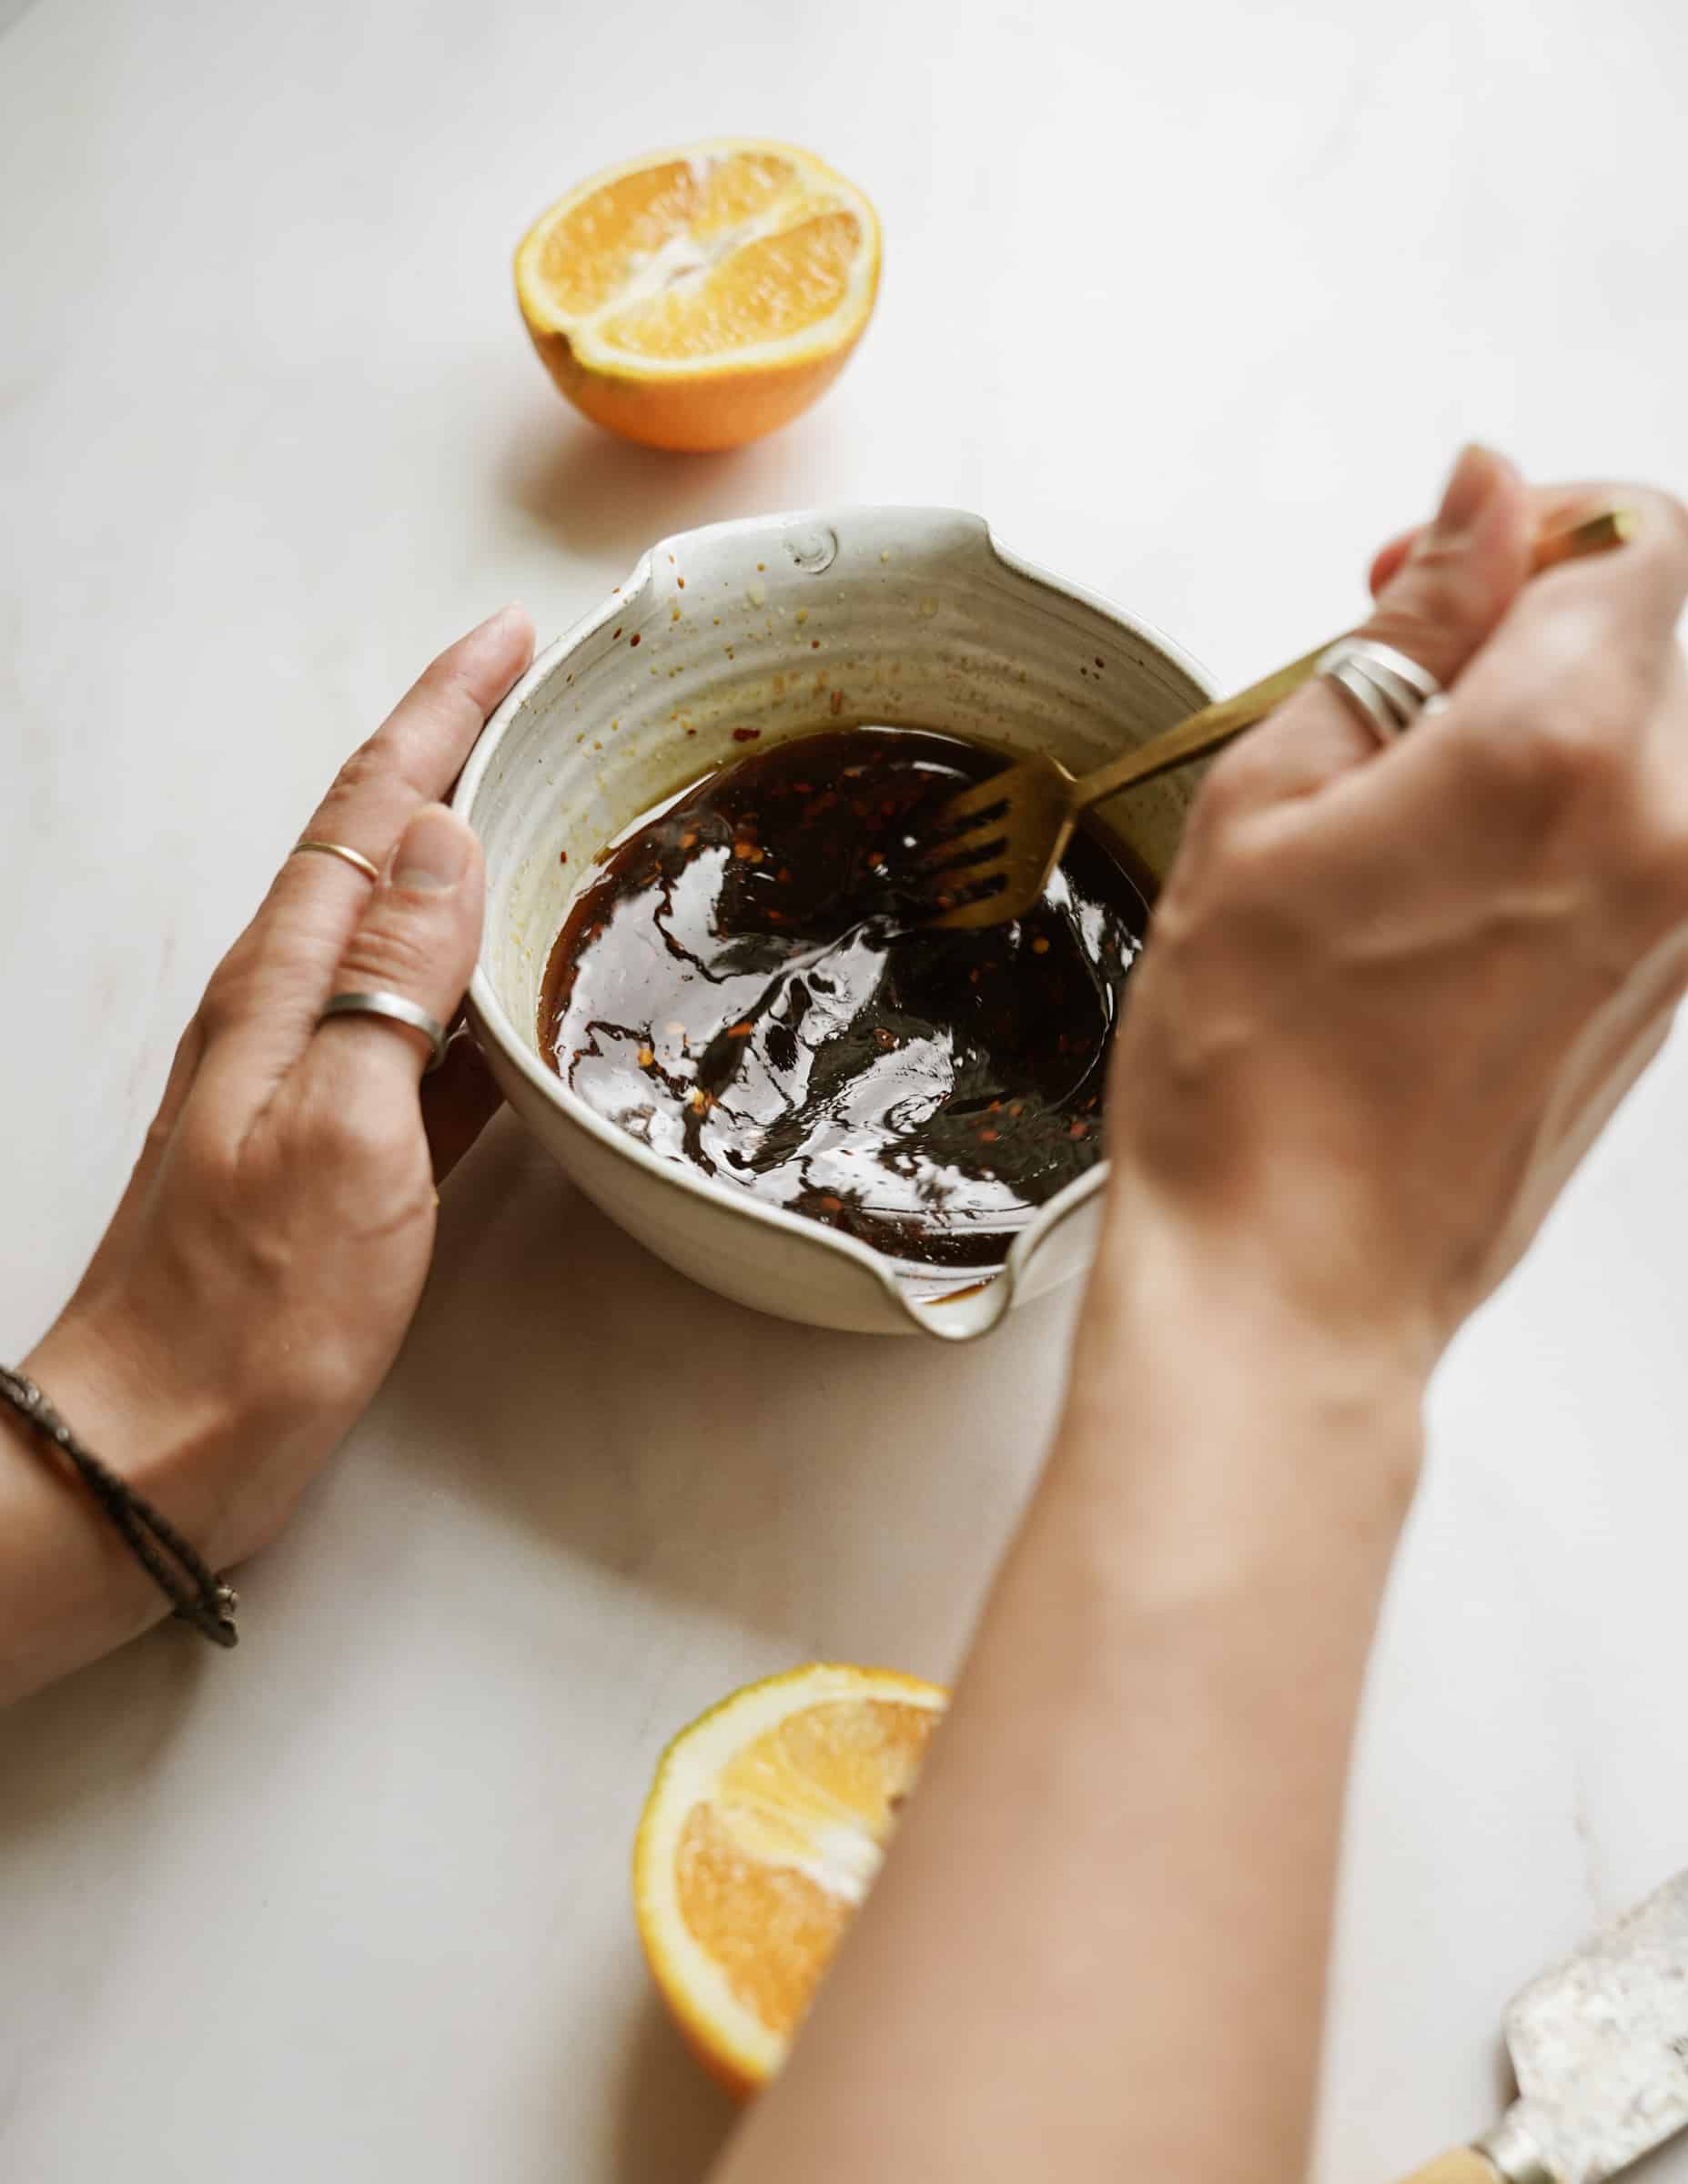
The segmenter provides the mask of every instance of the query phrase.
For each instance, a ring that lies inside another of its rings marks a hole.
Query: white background
[[[1368,549],[1426,507],[1460,439],[1490,437],[1541,475],[1632,473],[1688,483],[1682,125],[1688,66],[1677,0],[1489,0],[1485,6],[1184,5],[545,5],[0,0],[0,1355],[18,1355],[58,1307],[99,1232],[201,985],[340,758],[441,642],[513,594],[548,636],[603,593],[654,536],[718,516],[855,499],[952,502],[987,513],[1007,541],[1158,622],[1235,684],[1350,619]],[[0,1723],[0,2173],[23,2184],[313,2178],[685,2184],[719,2142],[726,2114],[648,2002],[627,1910],[626,1851],[652,1763],[671,1731],[738,1680],[819,1654],[947,1673],[1050,1424],[1070,1306],[1036,1307],[976,1351],[811,1334],[757,1320],[688,1287],[604,1226],[506,1118],[453,1184],[417,1339],[285,1542],[243,1576],[245,1641],[232,1658],[163,1633]],[[1688,1858],[1688,1724],[1682,1703],[1688,1067],[1680,1040],[1634,1096],[1524,1270],[1460,1348],[1436,1389],[1432,1462],[1377,1656],[1354,1802],[1319,2168],[1325,2179],[1386,2179],[1491,2116],[1501,2004],[1523,1976]],[[508,255],[529,217],[586,172],[644,148],[736,130],[811,143],[875,197],[888,248],[877,323],[834,393],[784,436],[733,457],[664,460],[597,437],[552,393],[514,313]]]

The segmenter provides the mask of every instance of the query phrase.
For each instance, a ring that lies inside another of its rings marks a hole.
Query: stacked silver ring
[[[1416,720],[1427,707],[1442,697],[1442,688],[1437,678],[1408,655],[1381,642],[1361,637],[1346,637],[1329,648],[1317,662],[1315,675],[1332,682],[1381,743],[1390,743]]]

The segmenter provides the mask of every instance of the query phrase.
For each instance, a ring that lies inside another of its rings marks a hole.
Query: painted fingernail
[[[1501,460],[1482,443],[1471,442],[1461,450],[1448,479],[1432,528],[1442,542],[1461,539],[1473,530],[1499,484],[1501,477]]]
[[[451,890],[462,880],[469,862],[471,837],[466,825],[443,806],[432,805],[416,814],[405,829],[393,860],[392,883],[395,886],[425,892],[442,892]]]

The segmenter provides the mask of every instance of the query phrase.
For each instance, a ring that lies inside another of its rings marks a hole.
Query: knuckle
[[[438,982],[439,936],[427,918],[370,919],[354,935],[340,962],[340,986],[376,986],[395,990],[413,999],[426,1000]]]
[[[300,1138],[303,1149],[310,1159],[339,1161],[364,1172],[374,1169],[393,1148],[394,1119],[389,1105],[350,1093],[341,1086],[339,1097],[312,1099],[301,1118]]]
[[[369,791],[389,775],[393,765],[389,750],[383,746],[384,731],[379,731],[347,757],[313,819],[311,831],[329,830],[339,813],[366,802]]]
[[[212,1039],[229,1029],[242,1016],[248,977],[248,954],[243,945],[238,943],[214,970],[205,991],[198,1013],[206,1038]]]
[[[1533,654],[1529,673],[1464,743],[1468,762],[1487,790],[1518,802],[1534,800],[1552,811],[1572,801],[1592,802],[1615,794],[1634,765],[1639,729],[1651,705],[1651,694],[1620,657],[1607,656],[1597,672],[1590,672],[1590,656],[1575,632],[1546,643]]]
[[[1402,642],[1406,650],[1422,630],[1461,629],[1477,618],[1482,602],[1474,598],[1470,565],[1459,549],[1442,545],[1427,533],[1420,541],[1410,565],[1410,609],[1398,614],[1386,606],[1375,619],[1383,642]]]
[[[1532,718],[1521,738],[1524,759],[1546,787],[1562,796],[1583,799],[1612,788],[1624,767],[1624,753],[1606,708],[1599,703],[1561,703],[1546,706]]]
[[[219,1205],[233,1193],[238,1168],[238,1145],[220,1117],[191,1112],[172,1143],[170,1157],[188,1197],[199,1204]]]

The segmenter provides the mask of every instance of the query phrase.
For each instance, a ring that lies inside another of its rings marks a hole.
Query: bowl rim
[[[743,1223],[780,1230],[808,1245],[843,1255],[869,1273],[895,1303],[935,1334],[963,1340],[995,1324],[1009,1308],[1028,1259],[1066,1218],[1105,1188],[1111,1162],[1106,1158],[1049,1200],[1016,1239],[1000,1274],[933,1299],[912,1299],[899,1283],[891,1260],[869,1244],[773,1205],[756,1201],[662,1159],[601,1116],[526,1045],[497,995],[486,966],[484,935],[465,999],[471,1026],[483,1046],[490,1039],[531,1087],[570,1123],[659,1182],[682,1191]],[[648,582],[659,554],[730,534],[746,537],[878,517],[974,529],[981,547],[1015,575],[1079,604],[1160,654],[1209,699],[1218,693],[1212,675],[1195,656],[1152,623],[1088,587],[1058,575],[1003,544],[986,518],[964,510],[922,503],[841,504],[721,521],[662,537],[645,549],[623,583],[570,624],[538,654],[485,723],[454,787],[450,807],[472,824],[472,805],[499,748],[523,707],[587,637],[628,606]],[[946,1306],[1001,1292],[987,1317],[941,1319]]]

